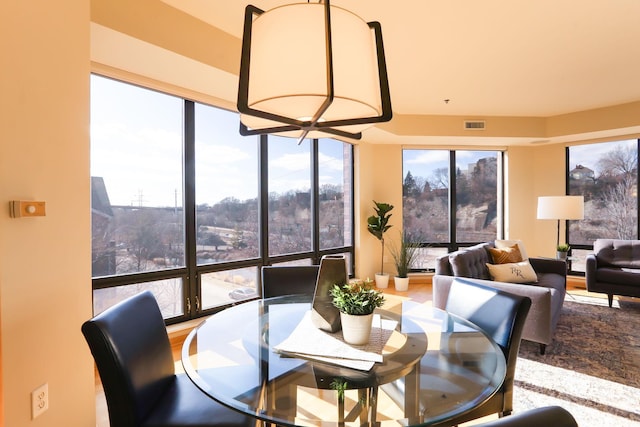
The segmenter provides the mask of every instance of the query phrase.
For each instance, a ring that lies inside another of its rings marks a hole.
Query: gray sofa
[[[523,331],[522,338],[540,344],[540,353],[545,354],[546,345],[551,343],[561,311],[566,292],[566,262],[548,258],[528,258],[536,274],[538,280],[534,283],[521,284],[492,281],[486,263],[493,263],[488,248],[495,247],[493,243],[489,242],[467,248],[439,257],[436,262],[436,273],[433,278],[433,305],[438,308],[444,308],[448,297],[450,286],[455,277],[467,277],[476,282],[519,295],[528,296],[533,301]]]
[[[640,240],[598,239],[594,243],[594,253],[587,255],[585,275],[587,291],[592,292],[607,293],[609,306],[611,308],[614,294],[633,297],[640,297]]]

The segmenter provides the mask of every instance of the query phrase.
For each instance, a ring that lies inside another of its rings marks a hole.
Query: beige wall
[[[81,322],[91,316],[89,146],[89,3],[84,1],[28,2],[11,0],[3,3],[0,21],[0,188],[0,305],[2,378],[0,387],[3,403],[2,425],[9,427],[44,426],[86,427],[95,425],[95,399],[93,379],[93,361],[80,332]],[[46,217],[13,219],[9,217],[8,201],[17,199],[46,201]],[[44,383],[49,383],[50,409],[31,422],[30,392]]]
[[[529,256],[538,256],[555,257],[555,249],[557,226],[557,221],[536,219],[537,201],[538,196],[552,196],[565,194],[565,146],[561,144],[532,147],[512,147],[507,151],[506,172],[506,234],[507,238],[522,239],[525,244]],[[561,242],[564,230],[562,227],[561,232]]]
[[[397,240],[401,231],[402,223],[402,150],[400,146],[394,145],[380,145],[362,144],[355,147],[355,209],[356,231],[355,238],[356,260],[356,276],[362,278],[368,277],[373,279],[376,273],[380,271],[381,251],[381,242],[367,231],[367,218],[375,213],[373,201],[388,203],[394,205],[390,222],[392,227],[385,235],[385,246],[387,247],[391,240]],[[384,272],[393,276],[395,270],[391,257],[385,247],[384,266]]]

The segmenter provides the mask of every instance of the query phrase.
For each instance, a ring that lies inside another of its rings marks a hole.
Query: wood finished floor
[[[387,302],[394,304],[405,298],[422,303],[429,303],[432,299],[432,289],[430,281],[420,280],[416,281],[412,281],[407,292],[396,292],[391,284],[387,289],[384,289],[385,294],[391,295]],[[96,380],[96,427],[110,427],[108,416],[108,412],[103,389],[99,376],[96,371],[95,382]],[[188,331],[183,331],[170,334],[171,338],[171,343],[177,372],[183,372],[182,365],[180,361],[182,344],[186,336]],[[583,278],[569,278],[567,285],[568,292],[587,295]],[[463,426],[469,426],[495,418],[491,416],[461,425]],[[589,293],[590,296],[598,296],[606,298],[605,294],[595,294]]]

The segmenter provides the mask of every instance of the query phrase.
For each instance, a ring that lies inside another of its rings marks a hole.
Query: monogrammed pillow
[[[491,278],[495,281],[514,283],[533,283],[537,282],[537,276],[529,261],[521,261],[523,262],[500,264],[487,264]]]

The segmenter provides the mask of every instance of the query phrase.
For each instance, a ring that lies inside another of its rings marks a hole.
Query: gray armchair
[[[633,297],[640,297],[640,240],[598,239],[594,243],[594,253],[587,255],[585,275],[587,291],[592,292],[607,293],[609,306],[611,308],[614,294]]]

